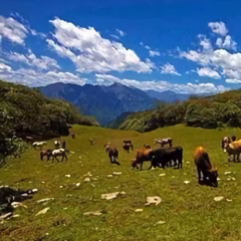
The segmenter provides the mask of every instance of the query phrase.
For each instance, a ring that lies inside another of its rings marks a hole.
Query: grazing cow
[[[228,159],[230,163],[231,155],[233,155],[234,157],[234,161],[235,163],[235,155],[237,155],[237,160],[239,163],[239,158],[241,150],[241,140],[240,140],[233,142],[229,143],[225,143],[224,146],[224,152],[227,152],[229,156]]]
[[[128,152],[126,153],[129,153],[130,147],[133,151],[133,146],[131,141],[130,140],[126,140],[122,142],[125,143],[123,145],[123,149]]]
[[[149,149],[144,146],[143,148],[138,149],[136,155],[135,159],[132,160],[132,167],[135,168],[139,169],[138,164],[140,165],[140,170],[142,170],[143,162],[148,161],[152,160],[151,159],[150,152],[153,150],[149,148]],[[152,165],[151,165],[149,169],[151,169]]]
[[[155,145],[158,144],[162,145],[160,146],[163,147],[167,144],[169,144],[170,147],[172,147],[172,141],[174,141],[170,138],[159,139],[161,138],[157,139],[155,139],[154,142]]]
[[[209,182],[212,186],[217,187],[217,179],[218,175],[217,168],[213,166],[212,165],[210,161],[208,153],[202,148],[204,147],[197,147],[194,154],[194,162],[197,168],[199,184],[201,180],[201,171],[203,175],[203,181],[206,182],[208,178],[208,184]]]
[[[66,149],[66,141],[64,139],[62,142],[62,149]]]
[[[43,160],[44,156],[47,156],[47,162],[49,160],[52,153],[52,150],[50,149],[46,150],[42,150],[40,153],[40,159]]]
[[[58,162],[60,161],[56,158],[59,156],[63,156],[62,157],[61,163],[64,159],[65,157],[67,162],[68,158],[66,154],[66,150],[62,148],[58,149],[52,151],[50,156],[54,157],[52,158],[52,162],[53,162],[55,158]]]
[[[60,148],[61,142],[56,140],[54,143],[55,144],[55,148],[58,149]]]
[[[119,165],[121,164],[117,161],[118,159],[118,151],[115,147],[111,147],[109,142],[108,144],[104,145],[105,150],[108,154],[110,159],[111,164],[115,164]]]
[[[42,149],[43,146],[47,144],[48,143],[44,141],[42,142],[34,142],[32,145],[36,151],[36,147],[40,147]]]
[[[152,165],[154,166],[158,165],[160,168],[159,164],[159,162],[164,170],[165,168],[165,166],[173,161],[174,161],[175,165],[176,165],[178,161],[177,169],[182,168],[183,154],[183,148],[180,146],[176,146],[178,147],[171,147],[164,149],[165,148],[161,148],[154,150],[151,151],[150,154],[152,158]]]

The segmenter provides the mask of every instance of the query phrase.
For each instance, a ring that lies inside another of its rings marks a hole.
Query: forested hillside
[[[207,128],[221,128],[225,125],[230,126],[237,127],[241,126],[241,90],[233,90],[208,97],[191,97],[187,100],[183,102],[177,102],[173,104],[163,104],[153,111],[149,111],[134,113],[116,119],[109,127],[114,128],[127,130],[129,129],[144,132],[153,130],[162,127],[183,123],[189,126]]]
[[[1,137],[12,135],[15,131],[18,137],[23,137],[27,135],[31,135],[39,139],[52,137],[62,135],[68,135],[69,131],[68,128],[68,124],[95,125],[99,125],[94,118],[82,116],[79,113],[71,104],[65,101],[57,100],[51,100],[41,94],[38,90],[34,90],[24,86],[0,81],[0,129]]]

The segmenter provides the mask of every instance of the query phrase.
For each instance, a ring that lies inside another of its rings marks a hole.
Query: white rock
[[[54,200],[54,198],[45,198],[47,199],[42,199],[36,202],[39,203],[46,202],[52,200]]]
[[[163,173],[159,175],[161,177],[166,175],[167,174]]]
[[[88,177],[87,176],[84,180],[84,182],[90,182],[90,178]]]
[[[48,207],[38,212],[35,216],[42,215],[40,214],[44,214],[51,208]]]
[[[151,204],[155,204],[156,206],[160,204],[162,200],[160,197],[156,196],[152,197],[147,197],[147,203],[145,204],[146,206]]]
[[[69,174],[64,176],[70,178],[72,176]]]
[[[167,222],[163,221],[160,221],[155,224],[165,224]]]
[[[223,174],[227,175],[231,174],[231,172],[226,172]]]
[[[143,209],[136,209],[135,212],[143,212]]]
[[[224,197],[220,196],[219,197],[215,197],[214,199],[216,202],[220,201],[224,199]]]
[[[77,187],[80,186],[80,183],[77,183],[76,185]]]
[[[191,182],[189,181],[184,181],[185,184],[189,184]]]

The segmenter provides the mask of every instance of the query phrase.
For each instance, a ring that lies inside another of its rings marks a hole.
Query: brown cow
[[[123,149],[128,152],[126,153],[129,153],[130,147],[133,151],[133,146],[131,141],[130,140],[126,140],[122,142],[125,143],[123,145]]]
[[[105,150],[108,154],[110,159],[111,164],[115,164],[119,165],[121,164],[117,161],[118,157],[118,151],[115,147],[111,147],[109,142],[108,144],[104,145]]]
[[[43,160],[44,156],[47,156],[47,161],[48,161],[52,153],[52,150],[50,149],[46,150],[42,150],[40,153],[40,159]]]
[[[149,149],[145,147],[138,149],[136,155],[135,159],[132,159],[132,167],[135,168],[139,169],[138,164],[140,165],[140,170],[142,170],[143,162],[148,161],[152,160],[151,159],[150,155],[149,154],[152,149]],[[152,165],[151,165],[149,169],[151,169]]]
[[[239,158],[241,150],[241,140],[240,140],[233,142],[229,143],[225,143],[224,146],[224,152],[227,152],[229,156],[228,159],[230,161],[231,154],[232,155],[234,156],[234,163],[235,161],[235,155],[237,155],[237,160],[239,163]]]
[[[202,148],[204,147],[197,147],[194,154],[194,162],[197,168],[199,184],[201,181],[201,171],[203,175],[203,181],[208,183],[215,187],[217,187],[217,179],[218,175],[217,168],[212,166],[211,162],[210,161],[208,153]]]

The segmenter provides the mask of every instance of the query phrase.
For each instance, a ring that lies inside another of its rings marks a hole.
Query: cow
[[[172,141],[174,141],[170,138],[159,139],[161,138],[157,139],[154,140],[154,145],[158,144],[162,145],[160,146],[163,147],[168,144],[169,144],[170,147],[172,147]]]
[[[138,164],[140,165],[140,170],[142,170],[143,164],[143,162],[148,161],[152,160],[151,159],[151,157],[149,153],[153,150],[145,147],[138,149],[136,155],[135,159],[132,159],[132,168],[136,168],[139,169]],[[151,165],[149,169],[151,169],[152,165]]]
[[[47,156],[47,162],[49,160],[51,155],[52,155],[52,150],[50,149],[46,150],[42,150],[40,153],[40,159],[43,160],[44,156]]]
[[[228,142],[224,144],[224,152],[227,152],[229,156],[228,159],[229,163],[230,162],[230,158],[232,154],[234,157],[233,161],[234,160],[235,163],[235,155],[237,155],[237,160],[239,163],[239,158],[241,150],[241,140],[237,140],[239,141],[236,141],[229,143]]]
[[[201,180],[201,171],[203,175],[203,181],[206,182],[207,182],[213,186],[216,187],[218,186],[217,179],[218,175],[217,168],[211,164],[208,153],[202,148],[204,147],[198,147],[195,149],[194,158],[194,162],[197,168],[198,176],[198,180],[200,184]]]
[[[36,151],[36,147],[40,147],[42,151],[42,147],[48,143],[44,141],[41,142],[34,142],[32,145]]]
[[[230,143],[236,141],[236,137],[234,134],[231,138],[227,136],[222,138],[221,142],[221,146],[224,151],[225,142],[226,143]]]
[[[159,164],[161,164],[161,166],[164,170],[165,168],[165,166],[173,161],[177,165],[177,169],[181,168],[182,170],[183,156],[183,149],[181,146],[177,146],[177,147],[161,148],[154,150],[152,150],[150,154],[152,158],[152,165],[154,166],[158,165],[160,168]],[[178,165],[177,163],[178,161]]]
[[[61,144],[62,148],[62,149],[66,149],[66,141],[64,139]]]
[[[54,146],[55,144],[55,149],[59,149],[61,144],[61,142],[56,140],[55,139]]]
[[[145,144],[142,146],[146,149],[151,149],[151,146],[147,144]]]
[[[110,159],[111,164],[115,164],[119,165],[121,164],[117,161],[118,157],[118,151],[115,147],[111,147],[109,142],[108,144],[104,145],[105,150],[108,154]]]
[[[50,156],[52,156],[52,162],[53,162],[55,158],[58,162],[60,161],[56,158],[59,156],[63,156],[62,157],[61,163],[64,159],[65,158],[67,162],[68,158],[66,154],[66,150],[62,148],[59,149],[57,149],[52,151]]]
[[[133,146],[131,141],[129,140],[124,140],[123,143],[123,148],[126,152],[127,151],[128,154],[130,149],[130,147],[133,151]]]

